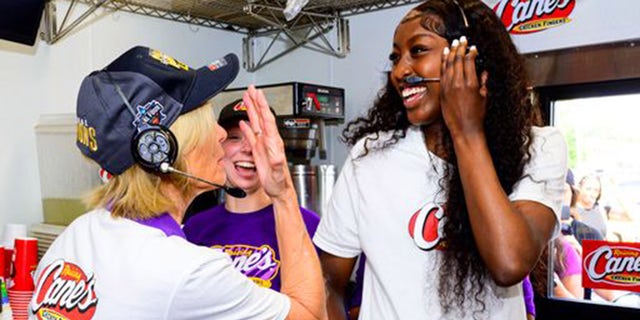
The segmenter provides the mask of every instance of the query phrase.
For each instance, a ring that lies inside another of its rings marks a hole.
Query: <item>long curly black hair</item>
[[[447,39],[450,43],[464,34],[478,49],[481,60],[477,68],[488,71],[488,90],[487,109],[484,127],[490,154],[502,187],[507,194],[511,193],[514,185],[523,175],[523,168],[530,158],[528,150],[532,141],[531,127],[541,123],[539,110],[529,98],[528,81],[523,61],[500,20],[490,8],[478,0],[459,0],[458,4],[452,0],[429,0],[412,9],[421,13],[422,25],[426,30],[432,31]],[[446,191],[446,212],[447,218],[444,230],[446,245],[443,255],[442,267],[439,272],[439,299],[444,312],[450,312],[452,306],[457,306],[456,310],[463,310],[466,301],[478,304],[481,313],[486,307],[482,297],[488,272],[478,250],[472,231],[459,172],[457,166],[446,167],[438,184],[442,191]],[[410,123],[401,98],[387,77],[387,82],[367,115],[349,122],[343,132],[343,140],[351,145],[363,138],[374,140],[380,139],[377,133],[384,131],[393,133],[379,148],[384,149],[396,143],[405,136]],[[437,148],[444,151],[449,163],[456,165],[457,161],[449,131],[443,127]],[[366,146],[362,157],[373,151]],[[465,26],[463,15],[467,20],[469,27]],[[472,286],[470,291],[467,282]]]

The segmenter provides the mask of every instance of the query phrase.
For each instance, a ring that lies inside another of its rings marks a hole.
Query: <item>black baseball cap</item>
[[[247,108],[242,99],[237,99],[226,105],[222,108],[219,114],[218,118],[218,122],[223,128],[227,129],[238,126],[239,120],[248,120],[248,116],[246,112]],[[270,106],[270,110],[274,116],[276,115],[275,111]]]
[[[135,163],[131,148],[132,139],[137,132],[150,126],[159,126],[168,128],[179,116],[195,109],[224,89],[235,79],[239,70],[238,57],[231,53],[197,70],[157,50],[137,46],[125,52],[103,69],[92,72],[82,81],[77,100],[77,146],[83,154],[97,162],[100,166],[113,175],[121,174]],[[132,108],[127,107],[124,96]]]

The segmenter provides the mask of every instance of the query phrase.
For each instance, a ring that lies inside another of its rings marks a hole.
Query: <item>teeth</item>
[[[250,162],[240,161],[239,161],[235,163],[236,166],[249,169],[255,169],[255,164]]]
[[[421,93],[426,91],[426,87],[411,87],[403,90],[402,89],[402,94],[403,98],[406,98],[416,94]]]

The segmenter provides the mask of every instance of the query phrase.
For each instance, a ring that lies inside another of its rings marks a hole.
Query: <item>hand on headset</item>
[[[247,108],[247,114],[250,122],[240,121],[240,127],[245,137],[251,146],[255,164],[260,181],[267,194],[272,198],[287,197],[291,195],[286,191],[292,191],[293,187],[291,182],[284,150],[284,143],[278,132],[274,116],[270,110],[266,99],[261,89],[257,91],[252,84],[244,94],[243,101]]]
[[[454,40],[450,48],[446,47],[442,57],[440,86],[441,84],[440,99],[444,120],[452,136],[482,133],[484,128],[484,122],[488,94],[487,81],[489,76],[487,71],[482,71],[479,78],[476,71],[476,59],[479,53],[475,45],[468,49],[469,44],[465,36]]]

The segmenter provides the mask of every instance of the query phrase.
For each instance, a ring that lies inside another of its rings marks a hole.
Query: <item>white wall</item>
[[[0,136],[3,140],[0,161],[0,227],[6,223],[33,223],[42,221],[41,197],[34,128],[40,114],[61,113],[73,113],[78,89],[81,81],[89,72],[103,67],[127,49],[138,44],[158,49],[194,67],[200,67],[229,52],[233,52],[242,57],[241,44],[242,38],[240,34],[121,12],[114,13],[102,11],[95,14],[90,22],[53,45],[38,40],[34,48],[0,40]],[[245,86],[254,80],[254,75],[243,70],[232,85]],[[62,14],[67,11],[60,7],[57,14]]]

